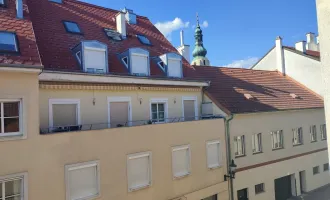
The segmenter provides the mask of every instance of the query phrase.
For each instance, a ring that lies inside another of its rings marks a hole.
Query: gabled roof
[[[284,49],[287,49],[292,51],[298,54],[306,56],[319,60],[320,58],[320,52],[316,51],[308,50],[306,50],[306,53],[300,52],[302,51],[297,50],[293,47],[287,46],[283,46]]]
[[[18,39],[18,43],[20,51],[19,54],[0,54],[0,65],[3,64],[26,65],[29,66],[41,66],[41,62],[32,25],[30,18],[30,12],[26,5],[26,0],[23,0],[24,12],[24,19],[20,19],[16,18],[16,4],[15,0],[7,0],[6,3],[7,3],[6,8],[0,7],[0,31],[16,32],[17,37]]]
[[[108,56],[109,72],[113,74],[128,74],[127,69],[120,61],[117,56],[120,53],[125,52],[128,48],[139,47],[144,48],[150,52],[150,67],[151,75],[156,76],[166,76],[153,60],[152,57],[159,56],[163,54],[173,52],[178,53],[176,49],[171,44],[151,22],[148,18],[141,16],[137,16],[137,24],[127,24],[127,39],[122,41],[112,41],[106,35],[103,28],[108,28],[116,30],[116,22],[115,18],[119,11],[101,7],[94,5],[74,0],[63,0],[62,4],[51,2],[48,0],[29,0],[29,7],[31,11],[31,15],[42,62],[46,69],[53,70],[72,71],[81,71],[77,61],[70,50],[83,40],[96,40],[106,44],[108,47]],[[82,35],[72,34],[66,32],[62,22],[63,20],[76,22],[79,26],[83,33]],[[194,69],[184,58],[183,69],[184,77],[188,74],[193,73]],[[141,44],[136,35],[138,34],[145,35],[152,42],[151,46]]]
[[[300,85],[288,77],[284,76],[280,73],[276,71],[269,71],[245,69],[229,68],[205,66],[196,67],[198,74],[198,78],[211,81],[210,86],[206,91],[210,98],[221,108],[231,113],[239,113],[262,112],[286,110],[300,109],[323,108],[323,99],[306,88]],[[299,98],[293,98],[291,94],[296,94]],[[254,98],[246,98],[246,96],[251,96]]]

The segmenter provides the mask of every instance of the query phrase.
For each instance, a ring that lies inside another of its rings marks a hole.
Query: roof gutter
[[[226,149],[227,167],[227,174],[229,174],[230,166],[229,166],[232,159],[231,156],[230,136],[230,121],[233,120],[234,116],[235,115],[231,114],[225,118],[225,133],[226,145]],[[234,179],[229,179],[228,189],[230,192],[230,196],[231,196],[230,200],[234,200],[233,182]]]
[[[0,71],[16,72],[39,73],[42,71],[43,67],[43,66],[28,65],[20,64],[10,64],[0,63]]]

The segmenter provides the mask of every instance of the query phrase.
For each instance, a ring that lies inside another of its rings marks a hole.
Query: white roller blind
[[[136,54],[132,54],[131,57],[131,68],[132,74],[143,74],[147,75],[148,73],[148,56],[140,55]]]
[[[172,59],[168,59],[168,76],[171,77],[181,77],[181,61],[179,60]]]
[[[190,155],[189,146],[181,146],[179,147],[174,147],[172,151],[173,172],[173,176],[176,177],[181,177],[189,174],[190,172]]]
[[[128,157],[128,164],[127,168],[128,172],[128,180],[129,190],[133,190],[148,186],[151,184],[151,160],[150,153],[141,153],[143,154],[132,155]]]
[[[102,49],[99,50],[86,48],[84,50],[84,63],[85,71],[87,71],[87,69],[94,69],[94,71],[95,73],[99,72],[106,72],[106,51],[105,51]]]
[[[207,157],[208,167],[211,168],[219,167],[221,165],[222,159],[220,151],[220,141],[212,141],[207,143]]]
[[[97,165],[91,165],[84,167],[85,166],[69,169],[69,182],[70,196],[70,200],[74,200],[89,197],[96,195],[98,195],[99,191],[98,186],[98,176]]]

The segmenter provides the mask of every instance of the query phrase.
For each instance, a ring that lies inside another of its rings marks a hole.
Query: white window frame
[[[131,126],[132,124],[132,108],[131,97],[107,97],[108,113],[108,128],[112,127],[111,126],[111,119],[110,121],[111,117],[110,114],[111,108],[110,106],[111,102],[128,102],[128,119],[129,121],[128,126]]]
[[[80,107],[80,99],[49,99],[49,128],[53,128],[53,105],[68,104],[72,104],[77,105],[77,124],[79,125],[81,124]]]
[[[128,188],[128,192],[131,192],[142,189],[152,186],[152,152],[150,151],[146,151],[148,152],[143,152],[131,154],[127,155],[127,178]],[[140,158],[142,157],[149,157],[149,164],[148,162],[149,168],[149,184],[143,185],[136,187],[130,187],[129,182],[130,184],[129,177],[129,160],[136,159],[136,158]]]
[[[317,130],[316,125],[311,125],[310,128],[310,136],[311,142],[317,142]],[[315,133],[314,131],[315,129]]]
[[[293,144],[294,146],[298,145],[302,145],[303,143],[303,128],[301,127],[296,128],[292,129],[293,135]],[[298,131],[301,130],[301,133]],[[297,140],[294,139],[297,138]]]
[[[327,137],[326,124],[324,124],[320,125],[321,140],[327,140]],[[324,126],[325,128],[323,128]],[[323,130],[325,129],[325,131]]]
[[[23,173],[12,174],[3,176],[0,176],[0,187],[5,187],[4,186],[2,183],[2,182],[6,182],[6,180],[9,180],[22,179],[21,192],[21,199],[19,200],[28,200],[28,174],[27,172],[23,172]],[[4,192],[5,192],[4,188],[2,188],[2,192],[3,192],[2,196],[4,199]]]
[[[152,121],[152,104],[155,103],[164,103],[165,108],[164,109],[165,114],[164,115],[165,119],[164,122],[152,122],[158,124],[165,123],[167,123],[168,119],[168,99],[166,98],[153,98],[151,99],[150,100],[149,106],[150,112],[150,120]]]
[[[207,167],[210,169],[215,169],[223,166],[222,157],[221,144],[220,140],[213,140],[211,141],[207,141],[206,144],[206,149]],[[218,165],[210,165],[210,161],[208,160],[209,148],[207,148],[211,145],[214,145],[215,144],[219,145],[219,151],[218,153],[219,161]]]
[[[255,133],[257,134],[253,134],[252,137],[252,152],[253,154],[262,153],[262,133]],[[259,142],[257,146],[255,143],[255,137],[258,137],[258,142]],[[260,142],[259,139],[258,134],[259,136],[260,134]],[[259,149],[256,148],[259,147]]]
[[[185,119],[184,112],[184,102],[185,100],[189,101],[190,100],[194,101],[195,118],[195,120],[198,120],[199,117],[198,116],[199,111],[198,110],[198,100],[197,96],[183,96],[182,99],[182,118]]]
[[[183,76],[183,66],[182,66],[183,64],[182,59],[170,57],[168,57],[167,60],[167,76],[169,77],[182,78]],[[177,76],[170,76],[169,67],[169,60],[174,61],[179,61],[180,63],[180,67],[181,67],[180,71],[180,75],[179,77]]]
[[[96,175],[97,181],[98,194],[91,196],[85,197],[78,199],[74,199],[77,200],[87,200],[96,198],[100,196],[101,196],[100,187],[100,164],[98,160],[94,161],[92,161],[80,163],[65,165],[65,176],[66,194],[66,200],[74,200],[69,198],[71,197],[70,188],[69,171],[73,171],[73,170],[91,167],[94,167],[95,165],[97,172],[97,177]]]
[[[129,59],[128,56],[123,56],[125,57],[121,58],[122,63],[127,67],[125,68],[129,68],[128,63],[129,63]],[[127,63],[123,60],[126,58],[127,59]]]
[[[88,72],[88,69],[93,69],[95,74],[96,72],[97,74],[97,70],[99,70],[102,68],[93,68],[86,66],[86,63],[85,50],[89,50],[94,51],[103,52],[105,55],[105,64],[104,69],[101,70],[105,70],[104,71],[103,73],[107,73],[108,71],[108,64],[107,57],[108,59],[107,54],[107,49],[102,48],[98,48],[94,47],[84,46],[82,57],[83,57],[83,67],[85,72]]]
[[[275,131],[272,131],[271,134],[271,138],[272,150],[281,149],[285,148],[284,147],[284,137],[283,130],[279,130]],[[276,144],[274,138],[276,134],[276,141],[279,141],[276,143],[280,144],[278,146],[274,145]]]
[[[245,135],[242,135],[238,136],[234,136],[234,149],[235,149],[234,153],[235,157],[241,157],[246,155],[245,150],[246,145],[245,144],[246,140],[245,142]],[[237,137],[240,137],[241,139],[241,143],[242,153],[236,152],[236,149],[238,149],[238,145],[239,145],[237,141]],[[243,142],[242,140],[243,137]]]
[[[0,142],[2,138],[9,137],[15,137],[26,138],[25,132],[23,129],[23,103],[22,99],[0,99],[0,104],[1,108],[0,110],[4,110],[3,103],[18,102],[19,102],[19,132],[8,133],[4,133],[4,111],[2,112],[0,118],[1,122],[0,133]]]
[[[147,54],[132,52],[130,55],[130,70],[132,75],[135,74],[137,74],[133,72],[133,61],[132,57],[135,56],[146,57],[147,59],[146,74],[144,75],[149,76],[150,74],[150,59],[148,54]]]
[[[191,173],[191,153],[190,146],[189,144],[187,145],[183,145],[172,147],[172,171],[173,179],[179,179],[190,175]],[[182,151],[180,150],[184,150],[188,151],[187,166],[188,164],[187,169],[187,173],[183,174],[181,174],[178,176],[175,175],[174,170],[174,164],[175,166],[174,157],[174,152],[177,151]]]

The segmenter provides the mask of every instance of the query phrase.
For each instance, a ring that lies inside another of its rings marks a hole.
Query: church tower
[[[207,50],[204,48],[203,43],[203,36],[201,28],[199,22],[198,13],[197,16],[197,23],[195,31],[195,47],[193,51],[193,59],[191,63],[192,65],[201,66],[206,66],[210,65],[210,63],[207,57],[206,58]]]

